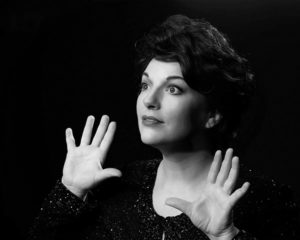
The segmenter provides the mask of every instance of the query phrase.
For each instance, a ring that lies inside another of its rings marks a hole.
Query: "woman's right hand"
[[[62,183],[74,194],[80,198],[84,198],[88,191],[94,187],[100,182],[110,177],[119,177],[123,174],[118,169],[110,168],[103,169],[103,165],[114,135],[116,128],[116,122],[109,122],[109,118],[107,115],[103,115],[97,130],[91,142],[92,131],[95,120],[93,116],[88,116],[83,132],[80,144],[77,148],[71,128],[66,129],[66,136],[67,150],[68,150],[63,170]]]

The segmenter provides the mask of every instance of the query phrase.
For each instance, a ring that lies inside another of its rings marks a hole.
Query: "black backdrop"
[[[102,114],[107,114],[119,124],[116,135],[105,166],[121,166],[128,161],[155,156],[157,152],[140,143],[135,113],[135,100],[136,96],[133,80],[133,42],[153,25],[162,21],[169,15],[178,13],[185,14],[191,17],[204,18],[228,35],[234,47],[250,61],[256,74],[260,96],[259,100],[253,108],[257,110],[252,125],[244,134],[252,137],[250,142],[243,142],[246,147],[241,159],[250,166],[278,181],[291,186],[298,202],[300,198],[299,181],[299,163],[300,107],[299,81],[300,5],[298,1],[260,0],[175,0],[171,1],[119,0],[111,0],[61,1],[57,0],[39,1],[15,1],[1,2],[1,24],[4,34],[1,35],[2,85],[4,100],[4,120],[3,129],[5,143],[1,161],[2,169],[2,192],[1,203],[5,229],[12,236],[22,238],[36,215],[44,197],[61,176],[66,151],[64,131],[67,127],[72,127],[78,141],[87,116],[93,114],[98,122]]]

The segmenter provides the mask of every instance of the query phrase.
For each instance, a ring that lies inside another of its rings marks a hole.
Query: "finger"
[[[166,205],[173,207],[184,213],[188,216],[192,215],[191,214],[192,204],[191,202],[178,198],[172,197],[171,198],[167,198],[165,202]]]
[[[109,122],[109,116],[105,115],[104,114],[101,118],[100,122],[95,135],[92,141],[92,145],[96,146],[100,146],[100,144],[104,136],[108,126]]]
[[[116,122],[111,122],[109,125],[104,137],[100,145],[99,149],[102,153],[102,158],[100,160],[101,165],[103,166],[104,162],[105,159],[110,146],[112,142],[113,138],[116,128]]]
[[[244,196],[248,189],[249,189],[250,185],[250,183],[248,182],[246,182],[242,185],[243,186],[235,191],[234,192],[230,197],[232,205],[235,205],[238,200],[243,196]]]
[[[217,178],[216,183],[220,185],[223,185],[228,176],[229,172],[231,168],[231,162],[232,158],[233,150],[234,149],[230,148],[226,151],[225,157],[222,163],[220,171]]]
[[[95,182],[98,183],[108,178],[115,177],[120,177],[122,176],[122,172],[120,170],[113,168],[107,168],[102,170],[101,170],[96,174],[95,178]]]
[[[94,122],[94,116],[89,116],[87,119],[83,132],[81,140],[80,145],[88,145],[90,142],[92,131],[93,126]]]
[[[227,179],[224,184],[224,190],[227,194],[231,194],[235,186],[237,178],[238,178],[239,168],[239,159],[238,157],[234,157],[232,160],[232,165]]]
[[[208,175],[208,181],[212,183],[214,183],[216,180],[216,178],[219,172],[221,164],[221,160],[222,156],[221,156],[222,154],[220,150],[219,150],[217,151],[216,151],[213,162],[212,162]]]
[[[67,128],[66,131],[66,138],[67,150],[70,151],[76,147],[75,142],[75,140],[73,136],[72,130],[71,128]]]

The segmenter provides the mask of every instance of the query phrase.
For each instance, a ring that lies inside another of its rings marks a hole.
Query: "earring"
[[[212,128],[214,125],[215,127],[216,121],[214,118],[210,118],[206,124],[207,129],[208,128]]]
[[[207,120],[206,126],[207,128],[211,128],[215,126],[215,125],[219,123],[222,118],[222,115],[221,114],[217,114],[213,117],[209,118],[208,122]]]

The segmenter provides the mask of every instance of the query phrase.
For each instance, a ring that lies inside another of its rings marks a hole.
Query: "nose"
[[[160,108],[160,98],[159,94],[160,95],[158,91],[156,90],[152,90],[154,91],[148,91],[145,95],[143,99],[143,102],[145,106],[149,109],[156,109],[156,110]]]

